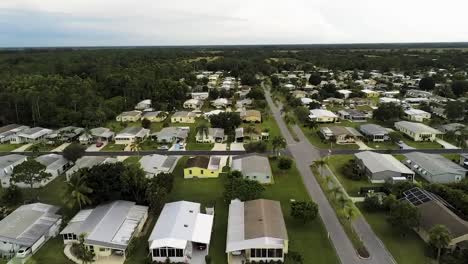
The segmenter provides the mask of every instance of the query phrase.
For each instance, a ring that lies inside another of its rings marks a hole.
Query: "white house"
[[[246,154],[248,155],[236,156],[232,158],[232,167],[231,165],[233,171],[240,171],[244,178],[257,181],[263,184],[267,184],[272,182],[273,175],[269,161],[267,157],[256,154]]]
[[[203,131],[201,130],[197,133],[196,138],[196,142],[201,143],[221,143],[228,139],[227,138],[227,137],[224,133],[224,129],[220,128],[208,128],[207,130]]]
[[[116,135],[115,138],[115,144],[124,144],[126,145],[131,144],[137,140],[138,138],[141,142],[142,141],[148,137],[150,131],[151,130],[140,127],[127,127]]]
[[[31,254],[36,253],[39,248],[43,245],[51,238],[57,236],[62,221],[61,216],[57,214],[59,207],[41,203],[34,203],[21,206],[0,221],[0,257],[5,258],[13,258],[20,248],[31,248]]]
[[[61,155],[55,154],[48,154],[37,157],[36,160],[37,161],[43,165],[47,167],[46,168],[45,172],[49,173],[53,176],[47,181],[49,182],[61,174],[64,173],[69,166],[70,162]]]
[[[435,140],[437,135],[443,133],[438,130],[421,123],[410,122],[406,121],[399,121],[394,124],[396,129],[405,134],[409,137],[413,139],[415,141],[433,141]]]
[[[21,131],[29,128],[29,126],[26,126],[14,124],[9,124],[11,125],[7,125],[0,128],[0,143],[9,143],[12,138],[16,136],[17,133],[21,132]]]
[[[151,154],[153,155],[148,155],[144,156],[139,160],[140,166],[146,174],[146,178],[151,178],[158,175],[160,173],[171,173],[174,169],[176,165],[179,158],[178,156],[171,156],[155,154]]]
[[[431,118],[431,114],[425,111],[418,109],[409,109],[404,111],[404,117],[409,120],[411,121],[422,122]]]
[[[149,237],[148,241],[150,254],[153,261],[164,262],[168,257],[170,262],[185,263],[205,263],[205,257],[209,251],[214,215],[201,213],[201,205],[197,203],[185,201],[179,201],[166,204],[161,212],[157,221]]]
[[[183,141],[187,138],[190,131],[190,127],[166,127],[162,129],[160,129],[162,130],[151,135],[157,137],[157,142],[162,143],[171,143],[176,142]]]
[[[209,95],[209,93],[207,92],[195,92],[191,93],[191,95],[192,99],[204,100],[208,99]]]
[[[142,110],[140,111],[151,108],[152,106],[152,101],[149,99],[148,99],[140,101],[135,107],[135,110]]]
[[[228,263],[235,263],[256,262],[263,261],[267,263],[270,261],[279,261],[284,262],[284,258],[288,251],[288,237],[280,202],[271,200],[261,199],[243,202],[238,200],[232,200],[229,207],[226,250]]]
[[[225,108],[231,104],[231,103],[228,99],[224,98],[219,98],[217,99],[212,101],[211,103],[214,107],[218,109],[223,108]]]
[[[197,99],[188,99],[190,100],[186,100],[183,104],[183,108],[188,109],[193,109],[197,110],[202,108],[203,106],[203,100]]]
[[[116,117],[116,121],[121,122],[136,122],[141,118],[142,114],[142,112],[141,111],[133,110],[134,111],[129,111],[123,112],[119,115]]]
[[[10,177],[13,171],[14,167],[15,167],[20,164],[27,160],[27,157],[22,155],[14,154],[9,154],[11,155],[0,156],[0,178],[2,187],[7,188],[10,184]]]
[[[393,103],[398,105],[402,102],[400,100],[396,98],[386,97],[382,97],[380,98],[379,99],[379,103],[383,104],[388,103]]]
[[[114,260],[119,259],[120,261],[115,263],[123,263],[127,253],[127,248],[132,238],[139,236],[148,216],[148,206],[135,205],[135,202],[119,200],[99,205],[93,209],[85,209],[80,211],[73,217],[65,228],[60,233],[65,244],[69,244],[78,243],[78,237],[84,233],[85,237],[84,243],[90,251],[94,252],[97,260],[111,256]]]
[[[47,135],[52,133],[53,131],[49,129],[47,129],[40,127],[33,127],[35,128],[31,128],[25,129],[17,133],[15,136],[11,138],[10,143],[13,144],[34,143],[36,143],[45,138]]]
[[[352,92],[349,90],[343,89],[339,89],[341,90],[337,90],[338,93],[342,95],[344,99],[350,98],[349,97],[349,96]]]
[[[94,142],[107,142],[111,140],[114,136],[114,132],[107,128],[101,127],[97,127],[99,128],[94,128],[89,130],[89,132],[85,132],[79,136],[79,142],[82,144],[88,144]]]
[[[312,109],[314,110],[310,110],[310,114],[309,116],[310,120],[314,121],[318,123],[332,123],[337,121],[338,120],[338,116],[332,112],[327,110],[319,109]]]

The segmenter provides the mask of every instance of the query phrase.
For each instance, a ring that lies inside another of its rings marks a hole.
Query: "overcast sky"
[[[290,0],[283,1],[274,0],[0,0],[0,46],[5,47],[28,46],[72,46],[149,45],[186,45],[281,44],[350,43],[413,42],[445,42],[468,41],[468,20],[466,16],[468,1],[464,0]]]

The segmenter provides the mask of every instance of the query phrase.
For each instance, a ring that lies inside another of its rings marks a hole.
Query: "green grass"
[[[35,254],[25,263],[28,264],[40,264],[49,263],[54,264],[52,263],[61,264],[75,264],[71,261],[64,255],[63,250],[64,246],[63,241],[59,235],[58,237],[51,239]]]
[[[157,150],[158,148],[159,147],[163,145],[168,145],[170,148],[170,144],[163,144],[159,143],[156,141],[148,139],[145,140],[145,141],[140,144],[141,150]]]
[[[195,143],[189,142],[191,143],[187,143],[186,148],[186,150],[211,150],[213,148],[214,144],[210,143]]]
[[[334,155],[329,157],[328,162],[329,167],[338,179],[345,189],[350,196],[362,196],[358,193],[361,187],[374,186],[378,186],[378,184],[373,184],[366,180],[362,180],[358,181],[349,179],[343,175],[342,168],[353,159],[353,155]]]
[[[242,122],[241,127],[246,127],[251,125],[252,124],[254,125],[257,131],[261,132],[265,129],[268,130],[270,140],[266,141],[268,149],[272,149],[271,143],[271,139],[278,136],[282,136],[281,132],[276,122],[276,121],[270,112],[267,114],[262,114],[262,123],[243,123]]]
[[[25,150],[27,151],[32,151],[33,147],[34,146],[38,146],[38,147],[37,151],[42,152],[47,152],[52,150],[56,148],[61,145],[61,143],[55,144],[45,144],[40,143],[32,145]]]
[[[435,142],[417,142],[410,139],[405,136],[403,136],[402,139],[403,142],[412,147],[419,149],[439,149],[443,148],[441,145],[434,141]]]
[[[293,219],[289,215],[289,199],[304,200],[310,199],[303,185],[302,180],[295,167],[287,171],[278,170],[276,161],[272,161],[272,168],[276,184],[265,186],[266,190],[263,195],[264,198],[279,200],[281,203],[288,231],[290,251],[299,251],[304,256],[304,263],[332,264],[339,263],[333,248],[329,241],[322,223],[319,218],[310,223],[304,224]],[[174,171],[176,177],[173,190],[169,196],[169,201],[175,201],[184,200],[202,203],[203,208],[207,205],[215,205],[215,217],[213,230],[210,247],[210,254],[214,264],[222,264],[226,263],[225,245],[226,241],[228,214],[228,206],[223,198],[223,193],[224,185],[226,180],[224,174],[216,179],[183,179],[183,167],[188,157],[183,157],[178,163]],[[147,242],[145,238],[142,238],[137,241],[138,249],[130,259],[125,263],[132,264],[142,263],[147,254]],[[320,255],[315,253],[320,251]]]
[[[133,164],[138,164],[139,166],[139,161],[141,157],[135,156],[131,156],[129,157],[123,161],[123,163],[128,165]]]
[[[135,243],[134,247],[134,251],[126,258],[125,264],[135,264],[146,263],[147,257],[149,255],[148,246],[148,239],[155,224],[157,219],[155,215],[150,213],[143,229],[139,237],[134,238],[133,243]]]
[[[122,144],[118,144],[110,143],[108,144],[101,150],[106,151],[123,151],[125,149],[126,145]]]
[[[0,152],[9,152],[22,146],[23,145],[17,144],[0,144]]]
[[[426,245],[414,231],[410,231],[403,237],[401,233],[392,226],[386,220],[386,216],[384,212],[366,212],[363,208],[361,212],[373,230],[383,242],[397,262],[399,264],[422,264],[431,263],[431,259],[426,256]],[[361,209],[362,206],[358,205]]]
[[[395,143],[391,141],[377,142],[372,142],[368,141],[370,142],[365,142],[365,144],[369,147],[377,150],[382,149],[399,149],[399,146],[395,144]]]
[[[460,154],[455,154],[451,153],[453,154],[443,154],[441,155],[448,159],[457,163],[458,164],[460,160]]]

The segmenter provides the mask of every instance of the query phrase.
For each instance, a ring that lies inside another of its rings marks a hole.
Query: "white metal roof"
[[[211,233],[213,222],[213,215],[209,215],[200,213],[200,204],[186,201],[177,201],[179,202],[166,203],[148,240],[150,248],[166,247],[185,248],[187,242],[194,242],[208,244],[210,243]]]

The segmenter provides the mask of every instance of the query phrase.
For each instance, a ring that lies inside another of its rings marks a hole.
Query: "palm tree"
[[[132,151],[136,151],[137,153],[138,159],[140,155],[141,145],[142,141],[141,138],[135,138],[135,139],[130,145],[130,150]]]
[[[353,202],[349,200],[347,200],[343,209],[345,215],[350,223],[351,223],[351,220],[358,215],[358,212],[354,206]]]
[[[70,194],[69,199],[69,203],[73,208],[77,203],[81,211],[82,206],[85,205],[92,203],[88,195],[94,191],[86,185],[86,181],[84,176],[78,172],[74,174],[73,174],[67,183],[67,194]]]
[[[339,194],[343,194],[342,193],[341,187],[337,186],[334,187],[329,190],[332,195],[333,195],[336,200]]]
[[[272,148],[275,155],[278,155],[279,149],[282,149],[286,147],[287,145],[287,144],[284,138],[280,136],[277,136],[272,139]]]
[[[313,163],[316,167],[320,169],[320,175],[324,176],[323,175],[323,167],[325,167],[328,163],[329,162],[325,159],[321,159],[319,160],[315,160]]]
[[[332,179],[331,175],[327,175],[325,176],[324,177],[324,178],[326,185],[327,188],[330,188],[330,183],[333,183],[333,179]]]
[[[449,244],[451,240],[451,235],[449,231],[446,227],[447,226],[439,225],[435,225],[429,232],[429,238],[430,244],[437,248],[437,260],[439,263],[442,248],[446,248]]]
[[[349,200],[347,199],[343,193],[338,197],[337,201],[341,209],[344,209],[346,205]]]

